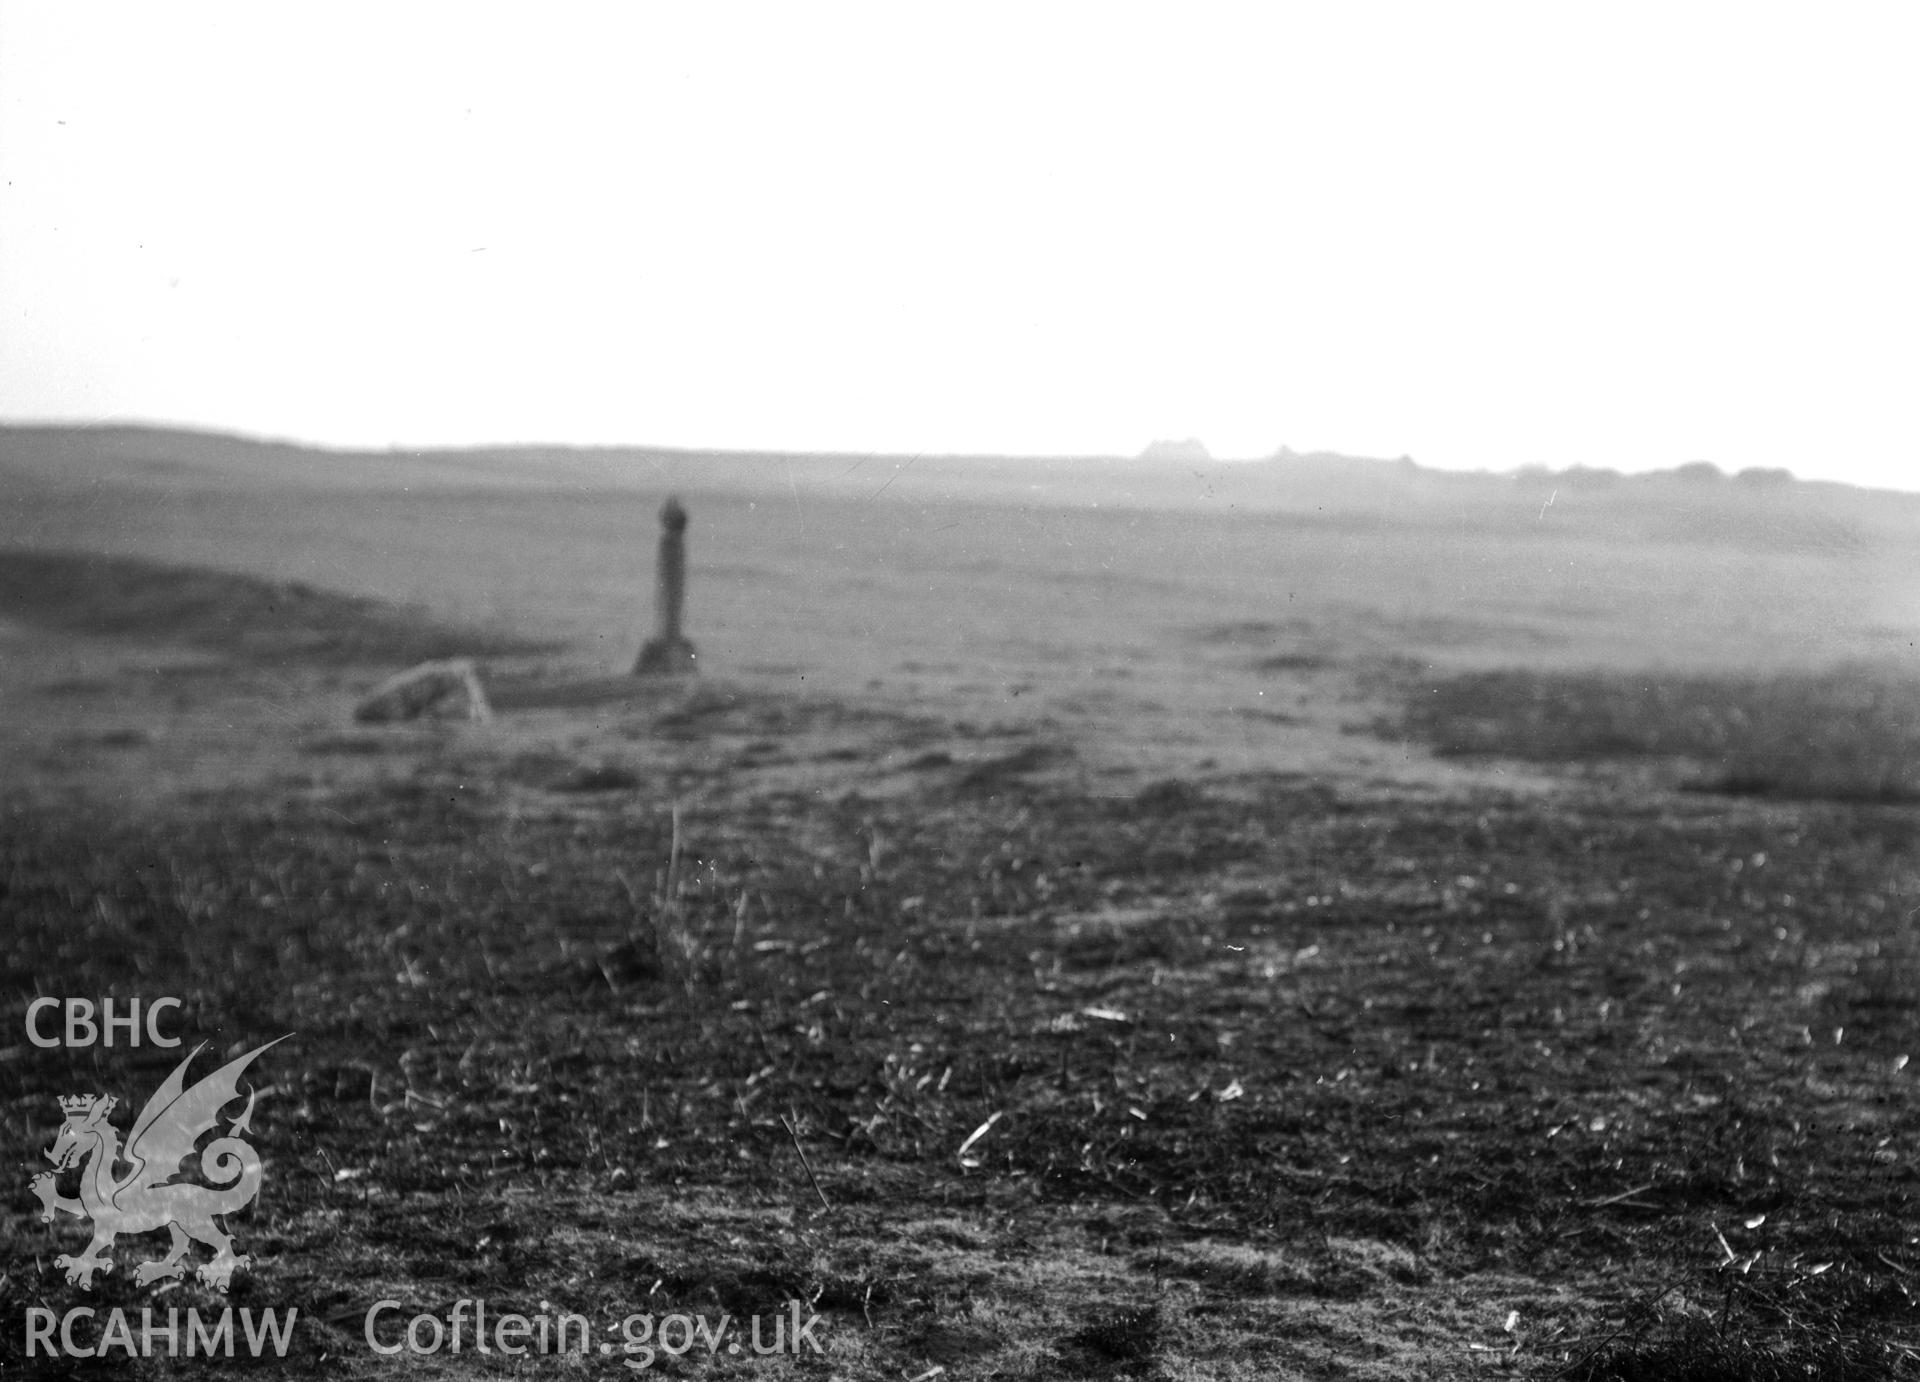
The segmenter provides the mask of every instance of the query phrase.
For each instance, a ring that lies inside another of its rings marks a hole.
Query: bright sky
[[[1220,458],[1322,448],[1458,467],[1591,464],[1641,469],[1698,459],[1920,490],[1920,5],[1692,4],[700,4],[0,4],[0,417],[157,420],[352,446],[546,441],[903,452],[1137,453],[1152,439],[1198,437]]]

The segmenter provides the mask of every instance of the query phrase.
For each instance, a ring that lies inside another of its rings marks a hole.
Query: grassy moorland
[[[1639,760],[1687,765],[1682,785],[1703,792],[1884,803],[1920,801],[1920,699],[1911,673],[1872,665],[1804,673],[1705,676],[1658,673],[1503,671],[1459,674],[1408,695],[1405,728],[1442,754],[1500,756],[1555,764]]]
[[[1883,649],[1898,590],[1791,676],[1664,644],[1642,672],[1594,672],[1622,635],[1611,614],[1394,594],[1388,575],[1343,588],[1371,617],[1200,589],[1264,559],[1242,519],[1138,521],[1132,542],[1201,556],[1124,564],[1126,520],[953,509],[973,532],[1068,534],[1094,553],[1082,572],[1056,547],[948,548],[892,527],[866,578],[883,628],[914,603],[901,570],[940,586],[972,559],[980,598],[879,652],[842,639],[858,604],[819,616],[814,646],[731,667],[717,627],[698,682],[662,685],[609,677],[584,604],[566,614],[547,581],[596,567],[569,496],[447,501],[497,535],[519,522],[531,609],[496,591],[441,599],[423,569],[398,605],[246,546],[279,522],[290,552],[323,553],[320,515],[232,510],[237,560],[224,568],[156,525],[49,548],[77,519],[47,490],[35,535],[0,559],[7,796],[0,820],[4,1118],[19,1180],[4,1208],[0,1367],[57,1376],[73,1364],[22,1356],[29,1307],[220,1305],[192,1279],[156,1294],[130,1275],[164,1240],[131,1238],[88,1297],[52,1266],[83,1240],[76,1220],[42,1226],[26,1184],[71,1092],[108,1091],[137,1106],[179,1053],[29,1048],[17,1016],[39,994],[179,996],[178,1031],[228,1054],[295,1032],[261,1064],[255,1127],[267,1188],[232,1227],[255,1264],[235,1276],[231,1304],[301,1312],[281,1373],[318,1376],[625,1375],[624,1357],[378,1357],[361,1334],[375,1301],[447,1319],[458,1300],[582,1313],[605,1341],[631,1313],[770,1316],[797,1298],[822,1317],[822,1356],[655,1358],[666,1375],[846,1376],[1850,1378],[1920,1375],[1913,1066],[1920,1049],[1920,821],[1910,801],[1912,683]],[[452,650],[483,655],[500,714],[489,724],[352,725],[350,696],[396,665]],[[1731,592],[1771,568],[1723,548],[1648,546],[1647,566]],[[197,1363],[161,1358],[113,1365],[131,1376],[189,1375]],[[762,522],[746,500],[694,509],[720,525]],[[705,618],[757,587],[721,573]],[[995,619],[1063,640],[1024,652]],[[840,511],[826,530],[852,543],[872,517]],[[1785,561],[1871,564],[1873,547]],[[792,548],[762,545],[750,559],[773,574]],[[1016,599],[1010,570],[1059,596]],[[462,560],[444,528],[419,546]],[[1376,541],[1350,524],[1329,552]],[[1740,620],[1786,618],[1758,596]]]

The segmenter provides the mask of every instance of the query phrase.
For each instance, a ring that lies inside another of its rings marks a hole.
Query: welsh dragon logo
[[[184,1257],[195,1240],[215,1250],[215,1257],[197,1270],[198,1280],[225,1293],[235,1269],[249,1265],[251,1258],[234,1254],[232,1238],[217,1225],[216,1218],[242,1209],[258,1196],[263,1166],[253,1147],[238,1135],[249,1131],[257,1089],[249,1092],[246,1107],[224,1135],[210,1142],[201,1154],[201,1172],[221,1189],[176,1180],[182,1160],[192,1154],[199,1138],[218,1123],[221,1109],[239,1095],[238,1080],[250,1063],[281,1039],[246,1053],[185,1089],[185,1070],[206,1043],[195,1047],[148,1100],[131,1128],[124,1150],[108,1116],[119,1101],[108,1095],[81,1095],[59,1099],[66,1119],[48,1156],[56,1170],[33,1176],[30,1188],[43,1204],[42,1222],[53,1222],[55,1209],[93,1221],[94,1235],[84,1254],[57,1256],[69,1283],[91,1291],[94,1272],[111,1273],[115,1263],[106,1255],[118,1234],[170,1229],[172,1245],[166,1258],[142,1263],[134,1274],[138,1284],[185,1276]],[[83,1162],[78,1199],[58,1195],[54,1175]],[[117,1160],[132,1168],[119,1180],[113,1174]]]

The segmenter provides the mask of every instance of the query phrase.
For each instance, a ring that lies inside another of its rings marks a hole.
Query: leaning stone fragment
[[[358,703],[353,711],[356,722],[379,723],[414,719],[430,713],[442,713],[458,702],[464,705],[464,718],[475,721],[491,720],[491,710],[475,666],[469,658],[421,663],[384,681]]]

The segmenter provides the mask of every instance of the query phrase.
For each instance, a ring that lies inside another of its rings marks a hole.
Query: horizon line
[[[364,457],[530,451],[615,452],[742,458],[758,457],[889,460],[912,464],[927,460],[1021,462],[1066,461],[1238,467],[1290,460],[1325,461],[1415,469],[1427,475],[1519,479],[1616,477],[1621,480],[1673,478],[1686,471],[1704,476],[1706,469],[1728,482],[1747,477],[1804,486],[1832,486],[1872,493],[1920,494],[1920,486],[1912,489],[1801,475],[1786,467],[1751,465],[1732,469],[1704,457],[1632,470],[1576,462],[1558,467],[1535,461],[1502,469],[1490,466],[1460,467],[1425,464],[1410,454],[1390,458],[1350,453],[1324,447],[1302,451],[1284,443],[1262,456],[1213,456],[1198,438],[1156,438],[1138,452],[1015,452],[696,446],[641,442],[581,442],[550,440],[365,444],[344,444],[215,424],[144,418],[0,418],[0,431],[27,430],[84,432],[145,431],[310,451],[318,454]],[[1178,448],[1197,445],[1205,457],[1150,456],[1155,447]]]

